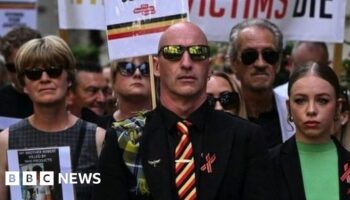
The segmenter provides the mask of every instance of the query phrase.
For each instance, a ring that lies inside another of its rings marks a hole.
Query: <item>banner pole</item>
[[[150,80],[151,92],[152,104],[152,108],[155,109],[156,107],[156,95],[155,80],[153,70],[154,72],[153,68],[154,64],[153,61],[153,56],[151,55],[150,54],[148,60],[149,58],[150,74]]]
[[[333,58],[333,68],[338,77],[339,78],[343,69],[342,68],[342,57],[343,47],[342,43],[336,43],[334,47]]]
[[[63,29],[59,29],[59,35],[68,45],[69,43],[69,35],[68,31]]]

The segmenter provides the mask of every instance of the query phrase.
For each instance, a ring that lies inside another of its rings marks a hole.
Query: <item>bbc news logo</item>
[[[54,171],[41,171],[39,174],[35,171],[25,171],[21,173],[13,171],[6,171],[5,174],[5,184],[9,186],[20,185],[28,186],[43,185],[54,186]],[[100,173],[58,173],[58,184],[98,184],[101,182]]]

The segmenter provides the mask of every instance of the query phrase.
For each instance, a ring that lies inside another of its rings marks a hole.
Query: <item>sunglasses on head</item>
[[[6,63],[5,65],[7,70],[12,73],[15,73],[16,71],[15,64],[13,63]]]
[[[33,68],[24,70],[24,75],[29,79],[33,81],[39,80],[42,76],[43,72],[47,72],[45,73],[51,78],[57,78],[62,74],[63,70],[63,68],[59,66],[50,66],[43,69],[41,68]]]
[[[221,93],[220,94],[218,98],[213,97],[215,96],[209,95],[207,97],[209,105],[213,108],[215,108],[215,105],[217,101],[219,101],[222,107],[226,110],[231,109],[238,108],[239,104],[239,98],[238,93],[234,92],[230,92],[226,91]]]
[[[259,57],[259,51],[255,49],[247,49],[241,52],[241,62],[245,65],[250,65],[254,63]],[[277,51],[270,49],[265,49],[261,51],[262,58],[269,64],[271,65],[275,65],[278,62],[279,58],[279,54]]]
[[[131,76],[135,74],[136,69],[140,69],[139,70],[142,76],[149,76],[149,63],[147,62],[145,62],[137,66],[135,64],[128,62],[122,62],[118,63],[118,68],[121,75],[126,76]]]
[[[208,59],[210,55],[210,47],[206,45],[193,45],[189,46],[175,45],[168,45],[160,48],[158,55],[162,54],[165,59],[172,61],[180,61],[186,49],[188,53],[193,61],[202,61]]]

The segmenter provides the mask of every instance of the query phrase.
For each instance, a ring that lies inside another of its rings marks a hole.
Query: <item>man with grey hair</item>
[[[283,40],[283,35],[276,25],[264,19],[250,19],[242,22],[233,27],[230,34],[229,54],[231,65],[235,72],[237,77],[241,82],[243,97],[246,103],[248,119],[262,126],[265,131],[264,134],[267,143],[270,148],[288,139],[294,133],[287,121],[287,114],[286,110],[281,110],[281,103],[285,104],[273,91],[273,83],[275,79],[277,71],[279,70],[282,56]]]

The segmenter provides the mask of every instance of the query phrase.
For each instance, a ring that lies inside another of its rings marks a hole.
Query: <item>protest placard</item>
[[[104,30],[106,29],[103,0],[58,0],[59,25],[59,29],[81,29],[100,30]]]
[[[11,0],[13,1],[5,0],[0,0],[0,24],[1,26],[0,31],[0,35],[2,36],[6,34],[7,32],[15,27],[22,26],[27,26],[31,28],[36,29],[37,27],[37,0]]]
[[[8,165],[9,171],[6,172],[6,184],[10,185],[11,199],[21,199],[28,200],[39,195],[44,196],[51,197],[51,199],[60,199],[67,200],[74,199],[73,185],[68,183],[59,183],[59,174],[66,174],[71,173],[71,168],[70,147],[51,147],[49,148],[39,148],[15,150],[8,150]]]
[[[285,40],[300,40],[313,41],[336,42],[342,42],[344,38],[344,32],[346,8],[346,0],[338,0],[334,1],[326,0],[266,0],[262,1],[248,0],[186,0],[189,5],[189,20],[202,28],[211,41],[216,41],[227,42],[230,29],[242,20],[250,18],[264,18],[270,20],[278,25],[283,32]],[[59,6],[60,24],[60,28],[91,29],[105,30],[104,9],[102,8],[103,0],[59,0],[59,5],[65,4],[65,9],[60,9],[64,6]],[[135,12],[143,13],[151,12],[146,16],[152,16],[152,4],[146,2],[155,2],[155,7],[157,11],[167,12],[178,7],[185,10],[188,7],[181,1],[139,1],[104,1],[106,4],[107,13],[112,25],[125,22],[135,22],[131,18],[135,17],[135,13],[129,11],[135,7]],[[142,8],[141,5],[145,2],[151,8],[146,8],[141,12]],[[61,26],[64,23],[69,23],[69,25]],[[64,16],[62,21],[61,15]],[[138,10],[136,5],[139,5]],[[117,20],[121,18],[120,22]]]
[[[334,1],[324,0],[266,0],[262,1],[248,0],[234,0],[230,1],[224,0],[189,0],[190,20],[201,27],[206,34],[209,40],[214,41],[228,41],[231,28],[238,23],[246,19],[255,18],[262,18],[267,19],[279,26],[283,33],[285,40],[298,40],[313,41],[336,42],[343,42],[344,38],[344,33],[346,6],[346,0],[338,0]]]
[[[105,1],[105,13],[106,17],[107,33],[109,56],[111,60],[120,58],[137,56],[157,53],[159,38],[163,31],[167,29],[169,26],[178,22],[187,20],[188,16],[188,4],[187,0],[183,0],[169,1],[165,2],[161,0],[139,0],[137,1]]]

